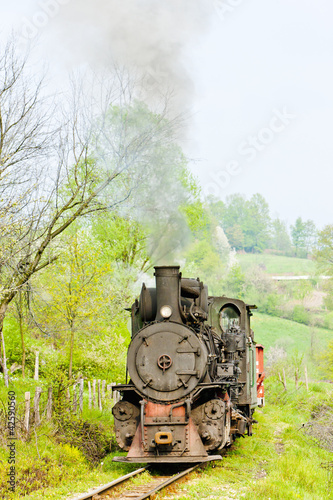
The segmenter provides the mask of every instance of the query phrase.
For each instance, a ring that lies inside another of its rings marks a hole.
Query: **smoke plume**
[[[205,0],[70,0],[62,8],[60,13],[54,20],[57,40],[63,47],[62,55],[69,64],[82,65],[87,64],[114,64],[123,65],[136,71],[139,77],[144,77],[145,82],[146,95],[152,97],[157,93],[173,92],[177,105],[185,109],[190,105],[193,87],[189,73],[190,60],[189,49],[193,50],[208,27],[214,4]]]

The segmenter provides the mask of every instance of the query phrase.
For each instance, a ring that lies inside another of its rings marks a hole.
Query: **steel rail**
[[[118,478],[111,482],[100,487],[94,489],[88,493],[86,493],[78,497],[72,498],[72,496],[70,500],[90,500],[96,495],[104,492],[107,490],[112,488],[141,473],[145,471],[149,467],[144,467],[136,470],[132,472]]]
[[[180,472],[169,478],[165,481],[156,486],[146,493],[134,499],[137,500],[144,500],[149,498],[153,495],[157,493],[159,491],[165,488],[171,484],[178,481],[183,477],[187,475],[199,467],[203,465],[203,463],[199,463],[182,472]]]

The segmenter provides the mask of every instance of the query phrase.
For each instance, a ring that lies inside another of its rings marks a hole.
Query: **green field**
[[[257,342],[262,343],[267,350],[272,346],[278,345],[284,348],[288,355],[296,351],[302,354],[307,354],[311,352],[311,342],[315,353],[318,354],[324,350],[329,342],[333,340],[333,331],[328,329],[313,327],[285,319],[265,314],[261,314],[255,311],[252,320],[252,327],[255,333],[255,338]]]
[[[237,258],[244,273],[251,267],[257,265],[261,266],[268,274],[281,275],[285,274],[298,275],[314,275],[316,270],[316,265],[314,261],[307,259],[296,258],[276,255],[268,254],[237,254]]]

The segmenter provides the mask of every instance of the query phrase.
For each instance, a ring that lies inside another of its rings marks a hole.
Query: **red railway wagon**
[[[258,406],[262,407],[265,403],[264,390],[264,380],[265,376],[264,367],[264,346],[260,344],[256,344],[256,363],[257,385],[257,396]]]

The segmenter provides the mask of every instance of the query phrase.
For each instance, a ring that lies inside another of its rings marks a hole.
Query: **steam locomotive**
[[[156,288],[147,288],[143,283],[140,296],[131,307],[132,337],[127,356],[127,369],[130,379],[128,383],[114,386],[122,394],[122,398],[112,409],[118,446],[128,452],[127,457],[115,457],[114,460],[137,463],[203,462],[222,458],[220,452],[232,443],[237,436],[251,435],[254,409],[263,403],[263,379],[262,346],[256,346],[250,324],[251,310],[257,306],[246,305],[243,301],[224,297],[209,297],[207,287],[198,279],[182,278],[178,266],[155,266]]]

